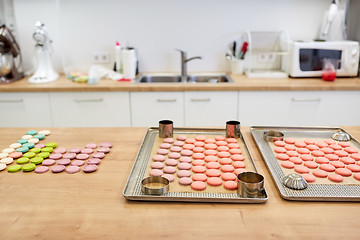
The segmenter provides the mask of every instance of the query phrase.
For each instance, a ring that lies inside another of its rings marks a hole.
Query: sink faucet
[[[200,56],[193,57],[191,58],[187,58],[187,54],[186,52],[179,49],[175,49],[181,53],[181,81],[183,82],[187,82],[187,62],[196,59],[202,59],[202,57]]]

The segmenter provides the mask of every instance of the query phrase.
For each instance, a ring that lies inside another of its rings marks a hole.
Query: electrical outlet
[[[258,62],[265,63],[274,62],[276,57],[274,53],[270,53],[264,52],[263,53],[259,53],[257,59]]]
[[[110,61],[110,54],[107,52],[93,52],[92,55],[92,62],[95,63],[109,63]]]
[[[269,53],[268,56],[268,62],[274,62],[276,57],[277,56],[273,53]]]

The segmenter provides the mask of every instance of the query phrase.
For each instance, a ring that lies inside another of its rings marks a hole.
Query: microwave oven
[[[321,77],[324,59],[331,59],[336,61],[336,75],[344,77],[353,77],[358,75],[359,61],[359,43],[355,41],[338,41],[318,42],[314,41],[304,42],[289,42],[288,53],[282,56],[282,70],[288,73],[292,77]]]

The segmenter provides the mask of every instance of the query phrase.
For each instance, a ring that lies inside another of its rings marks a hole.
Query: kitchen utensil
[[[332,135],[332,139],[336,141],[350,141],[351,139],[350,135],[348,133],[344,132],[337,132],[339,133],[335,133]]]
[[[298,190],[302,190],[308,187],[308,184],[302,176],[298,174],[293,173],[286,176],[285,177],[283,180],[283,185],[291,189]]]
[[[9,29],[3,24],[0,28],[0,83],[10,83],[20,79],[24,76],[22,72],[22,65],[21,67],[22,61],[20,51],[20,49],[14,37]]]
[[[239,138],[240,136],[240,122],[238,121],[227,121],[226,124],[226,137],[229,138]]]
[[[35,47],[37,59],[37,68],[34,75],[29,78],[29,83],[45,83],[55,81],[59,77],[58,73],[54,70],[51,62],[52,46],[51,44],[52,42],[47,31],[44,24],[39,21],[37,21],[35,25],[35,30],[33,34],[33,38],[36,43]]]
[[[284,137],[284,134],[282,132],[276,131],[265,131],[264,134],[264,140],[272,142],[279,141],[283,141]]]
[[[142,192],[147,195],[161,195],[169,191],[169,180],[163,177],[157,176],[151,176],[142,180]]]
[[[245,41],[243,44],[241,49],[239,53],[239,59],[244,59],[245,55],[247,51],[248,46],[248,42]]]
[[[255,198],[259,197],[263,195],[264,187],[264,177],[261,175],[257,173],[253,172],[242,172],[237,176],[238,182],[238,193],[240,197],[249,198]]]
[[[173,121],[169,120],[163,120],[159,121],[159,137],[164,138],[168,138],[173,136]]]

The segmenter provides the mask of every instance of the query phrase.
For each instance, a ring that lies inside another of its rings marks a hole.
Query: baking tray
[[[281,183],[285,175],[275,156],[268,142],[263,137],[265,131],[274,130],[284,132],[284,137],[299,138],[331,138],[334,133],[341,132],[347,132],[340,127],[285,127],[277,126],[279,127],[261,126],[252,126],[250,129],[253,137],[271,174],[271,175],[282,198],[289,200],[310,201],[360,201],[360,184],[343,184],[339,183],[333,184],[322,184],[310,183],[306,189],[302,190],[293,190],[286,187]],[[349,134],[351,138],[350,142],[360,150],[360,142],[354,138]]]
[[[243,198],[238,195],[236,190],[231,191],[235,193],[210,193],[205,191],[179,192],[171,192],[171,187],[168,193],[159,196],[149,195],[144,195],[141,190],[141,180],[145,177],[148,165],[156,137],[159,135],[159,127],[150,127],[147,132],[143,140],[123,192],[124,197],[129,200],[152,201],[170,201],[193,202],[211,202],[234,203],[263,203],[267,201],[268,196],[264,188],[263,195],[257,198]],[[174,128],[173,131],[174,135],[179,134],[189,135],[193,134],[210,135],[216,136],[219,135],[225,135],[225,129],[213,128],[206,129],[204,128]],[[252,171],[257,172],[257,170],[252,157],[248,149],[241,133],[240,134],[240,141],[244,144],[242,149],[243,155],[246,154],[251,164]]]

